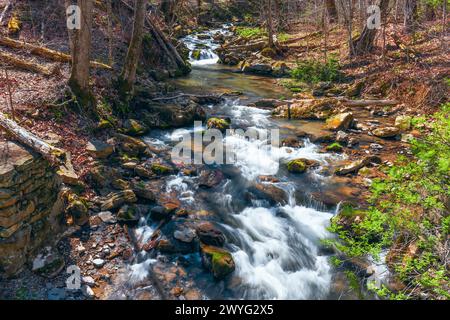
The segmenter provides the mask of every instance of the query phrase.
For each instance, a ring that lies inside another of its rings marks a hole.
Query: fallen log
[[[15,67],[29,71],[31,71],[49,76],[53,74],[53,71],[46,67],[39,64],[23,60],[16,57],[10,54],[3,52],[0,51],[0,60],[9,65],[15,66]]]
[[[244,45],[228,46],[222,48],[227,49],[232,51],[235,50],[260,50],[266,48],[264,47],[268,47],[268,42],[267,42],[263,40],[263,41],[256,42]]]
[[[65,164],[66,153],[64,151],[49,144],[20,126],[14,121],[7,118],[4,114],[0,112],[0,128],[1,128],[14,139],[29,147],[33,150],[40,154],[52,164],[60,166]]]
[[[23,49],[27,50],[32,54],[60,62],[71,62],[72,60],[71,55],[61,52],[43,47],[38,46],[6,37],[0,37],[0,45],[16,49]],[[112,67],[106,64],[99,62],[95,61],[91,61],[89,65],[93,68],[98,68],[103,69],[112,70]]]

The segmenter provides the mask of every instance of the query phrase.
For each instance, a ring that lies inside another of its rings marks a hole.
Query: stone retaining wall
[[[62,203],[59,199],[60,182],[54,171],[46,160],[39,155],[16,143],[0,141],[0,276],[12,276],[21,270],[25,263],[31,260],[38,250],[52,241],[60,230],[62,225]]]

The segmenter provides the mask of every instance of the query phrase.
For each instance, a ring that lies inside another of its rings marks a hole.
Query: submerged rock
[[[223,173],[219,170],[202,170],[200,174],[198,183],[200,187],[212,188],[220,184],[224,178]]]
[[[196,231],[199,238],[202,242],[208,245],[214,245],[212,246],[222,247],[225,243],[226,239],[223,233],[219,230],[210,222],[202,222],[196,226]]]
[[[227,251],[223,249],[217,247],[202,245],[201,248],[202,261],[204,266],[211,271],[214,277],[219,280],[224,278],[235,270],[235,263],[231,254]]]

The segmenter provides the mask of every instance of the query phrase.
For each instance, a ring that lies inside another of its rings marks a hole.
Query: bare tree
[[[405,32],[409,33],[414,32],[416,26],[417,20],[417,0],[405,0],[404,3],[404,26]]]
[[[90,57],[91,49],[91,37],[93,14],[93,0],[78,0],[77,3],[81,11],[80,28],[79,30],[74,30],[71,37],[72,65],[69,83],[70,88],[77,98],[79,103],[84,107],[89,109],[89,113],[93,113],[94,103],[94,99],[90,89],[89,82]]]
[[[327,12],[327,16],[328,16],[330,21],[335,21],[335,20],[337,17],[337,11],[336,7],[335,0],[325,0],[325,3]]]
[[[358,38],[353,41],[353,55],[361,55],[372,51],[374,45],[374,41],[378,30],[377,28],[370,27],[366,24]],[[379,4],[380,12],[380,19],[381,19],[380,23],[383,24],[387,17],[389,6],[389,0],[380,0]]]
[[[146,8],[147,0],[135,0],[134,20],[132,36],[128,49],[124,65],[121,74],[119,78],[120,86],[120,91],[125,94],[129,94],[132,93],[134,84],[136,77],[136,73],[142,46],[145,19],[146,15]]]
[[[266,14],[267,20],[266,18],[268,36],[269,40],[269,47],[272,48],[274,47],[273,36],[273,25],[272,6],[272,0],[267,0],[267,10]]]

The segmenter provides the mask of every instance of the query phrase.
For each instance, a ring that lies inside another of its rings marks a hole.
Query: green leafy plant
[[[390,253],[388,265],[405,287],[398,292],[390,292],[386,287],[376,288],[372,284],[369,288],[380,296],[391,299],[405,299],[420,295],[433,299],[450,299],[449,272],[445,264],[445,253],[448,249],[448,237],[450,225],[450,146],[450,104],[445,104],[441,111],[431,116],[414,119],[413,125],[423,131],[421,138],[413,139],[411,143],[412,157],[398,157],[395,166],[384,168],[388,178],[374,180],[371,187],[370,206],[365,210],[344,206],[339,215],[333,218],[330,230],[337,233],[339,239],[333,243],[340,250],[350,257],[370,255],[377,258],[382,249],[393,247]]]
[[[267,35],[266,29],[265,31],[264,29],[257,27],[237,27],[236,30],[237,35],[238,35],[244,38],[254,38],[263,37]]]

